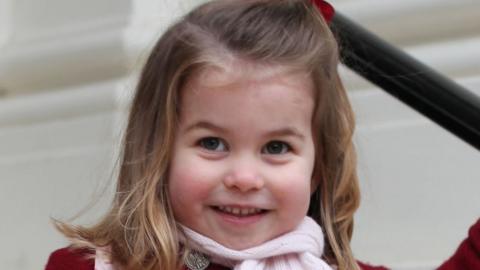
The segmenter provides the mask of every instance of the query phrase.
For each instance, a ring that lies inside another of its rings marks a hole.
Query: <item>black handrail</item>
[[[480,98],[471,92],[400,50],[389,44],[370,32],[347,18],[340,13],[336,12],[331,25],[333,31],[337,36],[340,46],[342,62],[357,73],[378,86],[462,139],[480,151]]]

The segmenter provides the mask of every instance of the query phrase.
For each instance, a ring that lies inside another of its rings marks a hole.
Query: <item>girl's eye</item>
[[[204,138],[199,141],[199,145],[203,148],[210,151],[226,151],[226,147],[224,142],[220,138],[212,137],[206,137],[208,138]]]
[[[287,143],[279,141],[271,141],[265,145],[262,151],[263,153],[267,154],[271,154],[275,155],[280,154],[284,154],[292,150],[291,149],[291,148]]]

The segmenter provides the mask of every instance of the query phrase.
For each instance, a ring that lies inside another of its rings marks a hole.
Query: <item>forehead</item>
[[[314,86],[310,73],[300,69],[284,65],[261,64],[247,61],[238,60],[234,60],[221,62],[220,64],[206,66],[201,68],[188,79],[184,88],[191,90],[195,93],[202,89],[209,89],[213,90],[218,89],[233,88],[239,85],[244,88],[255,87],[262,84],[269,84],[288,87],[307,89],[310,97],[313,98]]]
[[[251,66],[241,65],[231,65],[227,69],[216,67],[206,68],[191,78],[182,91],[180,110],[180,116],[181,122],[193,122],[207,119],[219,123],[225,124],[234,121],[248,129],[250,125],[258,124],[262,126],[275,128],[288,122],[294,125],[302,125],[307,129],[311,120],[314,105],[313,90],[313,83],[310,76],[306,72],[296,71],[280,66],[265,66],[255,65]]]

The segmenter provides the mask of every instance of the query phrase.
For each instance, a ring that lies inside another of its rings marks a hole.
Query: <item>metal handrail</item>
[[[332,31],[336,34],[340,45],[340,52],[343,63],[360,75],[454,134],[480,151],[480,97],[469,91],[458,84],[388,43],[338,12],[336,12],[331,24]]]

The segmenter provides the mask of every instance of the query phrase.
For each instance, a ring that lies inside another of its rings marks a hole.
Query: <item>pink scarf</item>
[[[260,245],[249,249],[239,251],[230,249],[225,247],[211,239],[195,232],[188,228],[182,226],[188,240],[188,244],[194,249],[208,256],[211,261],[233,268],[235,270],[284,270],[288,269],[317,270],[333,270],[325,261],[321,259],[323,251],[324,245],[323,233],[319,225],[311,218],[305,217],[298,227],[294,230]]]
[[[233,267],[234,270],[289,270],[293,269],[304,270],[333,270],[325,261],[320,258],[323,252],[324,244],[323,234],[319,225],[309,217],[305,217],[298,227],[294,230],[260,245],[249,249],[238,251],[227,248],[216,242],[183,226],[182,227],[188,239],[188,244],[196,250],[208,256],[212,261],[229,267]],[[108,262],[108,248],[98,248],[95,260],[95,270],[114,270],[113,265]],[[181,242],[185,242],[184,238]]]

